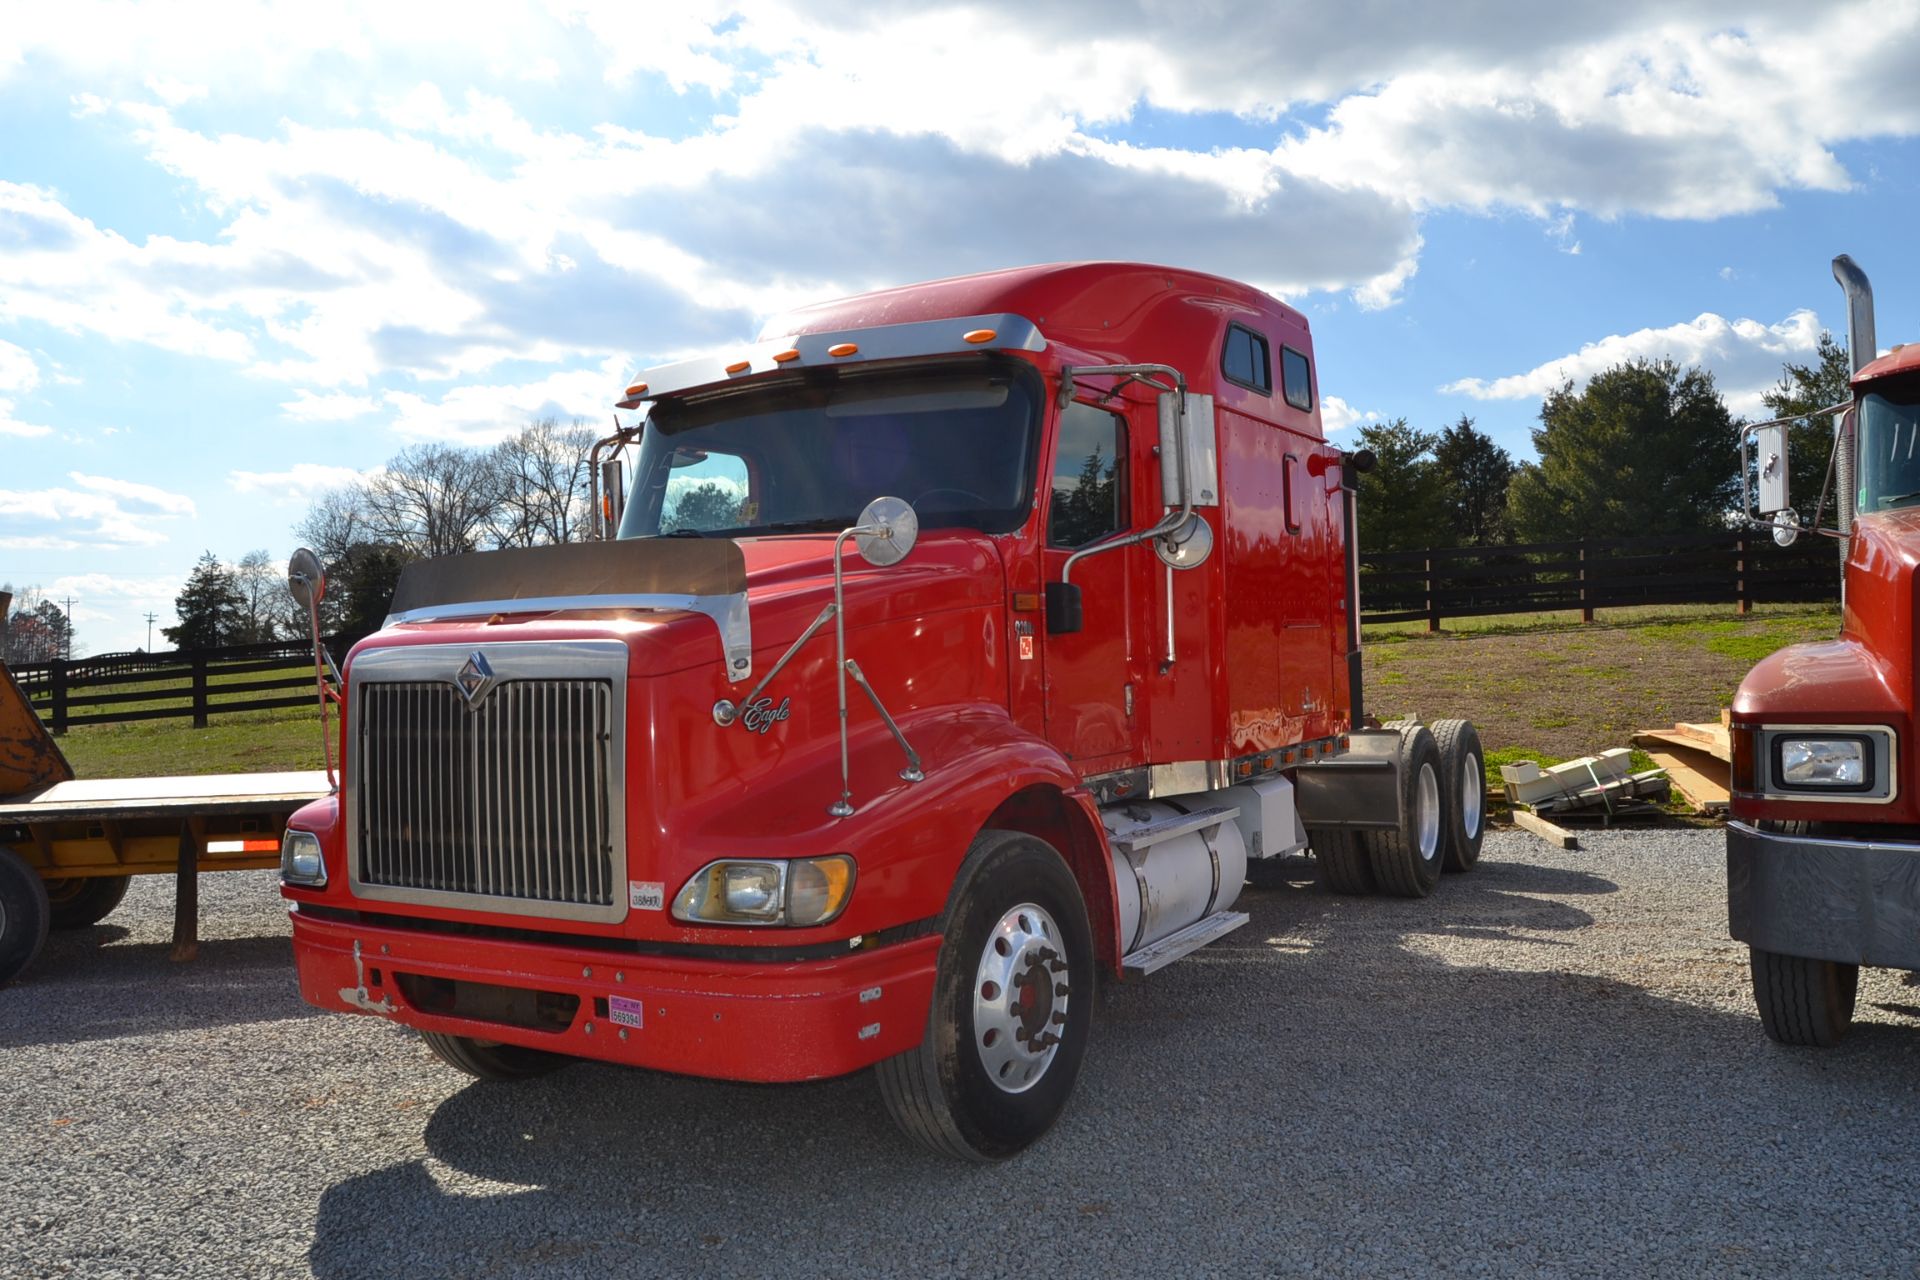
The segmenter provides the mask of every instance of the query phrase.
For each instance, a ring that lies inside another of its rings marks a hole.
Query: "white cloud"
[[[69,475],[76,488],[0,489],[0,546],[18,550],[71,550],[89,547],[152,545],[167,541],[167,534],[154,527],[155,522],[195,514],[192,499],[146,484],[74,472]]]
[[[13,402],[0,396],[0,436],[11,436],[21,438],[29,438],[46,436],[52,433],[51,427],[21,421],[13,416]]]
[[[343,487],[367,478],[368,473],[350,467],[316,463],[299,463],[286,470],[273,472],[233,471],[228,473],[229,482],[235,493],[262,493],[276,500],[277,505],[304,505],[328,490]]]
[[[1375,411],[1358,411],[1341,397],[1328,395],[1321,398],[1321,414],[1323,429],[1329,433],[1379,421],[1381,416]]]
[[[342,421],[367,416],[377,411],[379,406],[375,398],[341,393],[318,395],[303,388],[295,391],[295,399],[281,404],[281,408],[285,416],[297,421]]]
[[[34,388],[39,382],[38,364],[29,352],[8,342],[0,341],[0,391],[25,391]]]
[[[1539,399],[1570,381],[1579,387],[1604,369],[1632,360],[1670,358],[1683,365],[1700,366],[1714,373],[1718,389],[1734,414],[1751,416],[1763,409],[1761,395],[1779,381],[1782,364],[1788,360],[1809,361],[1816,351],[1821,326],[1814,312],[1802,309],[1771,327],[1750,319],[1729,320],[1713,313],[1704,313],[1692,321],[1611,336],[1584,345],[1576,352],[1541,364],[1525,372],[1492,379],[1468,377],[1443,385],[1439,391],[1485,400]]]
[[[457,387],[435,401],[413,393],[388,392],[384,400],[395,411],[394,430],[414,439],[440,439],[471,445],[490,445],[525,428],[534,420],[550,416],[566,420],[575,417],[611,423],[612,405],[624,386],[625,362],[617,358],[600,368],[560,372],[529,384],[488,386],[474,385]]]

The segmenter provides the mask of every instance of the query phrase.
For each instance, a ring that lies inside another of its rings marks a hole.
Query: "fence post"
[[[1434,562],[1430,556],[1424,560],[1426,603],[1428,614],[1428,630],[1430,634],[1440,632],[1441,615],[1434,573]]]
[[[1587,567],[1588,551],[1587,539],[1583,537],[1580,541],[1578,556],[1579,565],[1578,570],[1579,594],[1583,623],[1592,623],[1594,619],[1594,610],[1588,587],[1588,571]]]
[[[1738,536],[1736,544],[1737,556],[1736,566],[1738,602],[1738,614],[1743,615],[1751,614],[1753,603],[1748,564],[1749,542],[1746,532],[1742,531]]]
[[[55,658],[50,661],[48,671],[51,694],[50,723],[51,733],[64,736],[68,728],[68,705],[67,661]]]
[[[196,651],[191,660],[191,683],[193,728],[204,729],[208,724],[208,706],[207,697],[208,675],[208,660],[205,651]]]

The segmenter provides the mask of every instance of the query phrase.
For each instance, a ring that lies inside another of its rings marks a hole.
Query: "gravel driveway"
[[[270,872],[204,877],[202,959],[169,964],[170,879],[144,878],[103,926],[57,937],[23,982],[0,995],[0,1276],[431,1277],[662,1275],[1168,1276],[1193,1274],[1908,1275],[1920,1257],[1920,990],[1904,974],[1863,975],[1860,1026],[1837,1052],[1785,1051],[1764,1040],[1747,993],[1744,951],[1725,939],[1721,836],[1714,831],[1591,836],[1588,850],[1564,853],[1512,832],[1492,837],[1481,869],[1422,902],[1326,897],[1300,861],[1290,881],[1244,895],[1252,925],[1152,978],[1109,991],[1077,1096],[1057,1131],[1013,1164],[976,1170],[925,1157],[895,1136],[866,1077],[800,1087],[735,1086],[582,1065],[525,1085],[479,1085],[437,1064],[408,1031],[374,1019],[317,1014],[296,999],[284,918]]]

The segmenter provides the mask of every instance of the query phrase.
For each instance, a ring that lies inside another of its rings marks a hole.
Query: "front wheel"
[[[1089,1036],[1096,972],[1086,907],[1071,872],[1051,846],[1023,833],[990,830],[977,837],[963,865],[950,901],[926,1032],[919,1047],[877,1064],[876,1073],[884,1103],[901,1131],[936,1152],[975,1163],[1009,1159],[1046,1133],[1062,1112],[1080,1071]]]
[[[533,1078],[548,1074],[571,1061],[565,1056],[515,1045],[463,1036],[421,1031],[421,1037],[431,1052],[443,1062],[479,1079],[494,1081],[512,1081]]]
[[[1778,1044],[1807,1047],[1833,1047],[1843,1038],[1850,1026],[1856,1003],[1859,965],[1805,958],[1750,948],[1750,968],[1755,999],[1766,1034]]]

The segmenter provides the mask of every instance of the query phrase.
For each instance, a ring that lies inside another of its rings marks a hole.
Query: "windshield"
[[[1038,375],[1023,363],[999,360],[961,370],[829,370],[738,394],[657,403],[648,418],[631,495],[618,535],[623,538],[675,535],[751,536],[766,533],[837,530],[851,526],[871,499],[888,494],[912,502],[923,528],[964,527],[991,533],[1011,532],[1022,524],[1031,500],[1035,426],[1042,397]]]
[[[1913,382],[1861,397],[1858,426],[1860,469],[1858,511],[1862,514],[1920,504],[1920,382]]]

